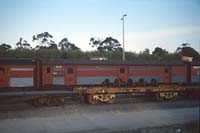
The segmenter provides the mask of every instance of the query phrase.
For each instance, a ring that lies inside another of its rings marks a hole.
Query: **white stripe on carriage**
[[[33,68],[10,68],[11,71],[33,71]]]
[[[117,70],[116,68],[79,68],[76,70],[81,71],[104,71]]]
[[[129,68],[129,71],[146,71],[157,70],[155,71],[159,70],[163,70],[160,68]]]

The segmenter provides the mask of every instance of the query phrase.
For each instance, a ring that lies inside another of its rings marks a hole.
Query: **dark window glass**
[[[51,71],[50,67],[47,67],[47,73],[50,73]]]
[[[71,68],[68,68],[68,74],[72,74],[73,72],[73,68],[69,67]]]
[[[120,68],[120,73],[125,73],[125,69],[124,68]]]
[[[164,71],[165,73],[169,73],[169,69],[167,68],[165,68]]]
[[[4,74],[5,73],[5,69],[4,68],[0,68],[0,74]]]
[[[5,69],[1,67],[0,68],[0,74],[4,74],[5,73]]]

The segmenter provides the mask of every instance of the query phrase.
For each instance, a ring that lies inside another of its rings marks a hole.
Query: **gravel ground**
[[[193,121],[188,123],[182,124],[177,124],[164,126],[156,127],[151,127],[135,129],[129,129],[113,130],[109,130],[105,131],[99,130],[100,131],[94,130],[90,130],[81,132],[81,133],[94,133],[92,132],[99,133],[199,133],[200,131],[199,121]],[[73,133],[80,133],[80,132],[74,131],[75,132],[70,132]]]
[[[15,133],[28,132],[32,133],[39,132],[56,132],[60,133],[69,132],[134,132],[132,131],[139,133],[138,129],[143,129],[141,130],[145,133],[146,129],[158,130],[152,127],[158,127],[159,131],[161,131],[159,127],[168,125],[181,124],[199,120],[199,102],[194,100],[190,101],[163,102],[161,102],[135,103],[137,104],[116,104],[90,105],[83,104],[71,105],[67,105],[60,107],[51,107],[35,108],[31,110],[8,112],[0,112],[0,133]]]

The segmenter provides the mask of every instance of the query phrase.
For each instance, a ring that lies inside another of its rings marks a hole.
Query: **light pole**
[[[128,14],[124,14],[121,19],[122,20],[123,32],[123,60],[125,60],[125,54],[124,41],[124,17],[128,16],[126,15]]]

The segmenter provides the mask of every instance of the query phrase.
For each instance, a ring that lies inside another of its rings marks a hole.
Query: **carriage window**
[[[73,68],[69,67],[71,68],[68,68],[68,74],[73,74]]]
[[[125,73],[125,69],[124,68],[120,68],[120,73]]]
[[[4,74],[5,73],[5,69],[4,68],[0,68],[0,74]]]
[[[165,73],[169,73],[169,69],[167,68],[165,68],[164,71]]]
[[[50,73],[51,71],[50,67],[47,67],[47,73]]]

